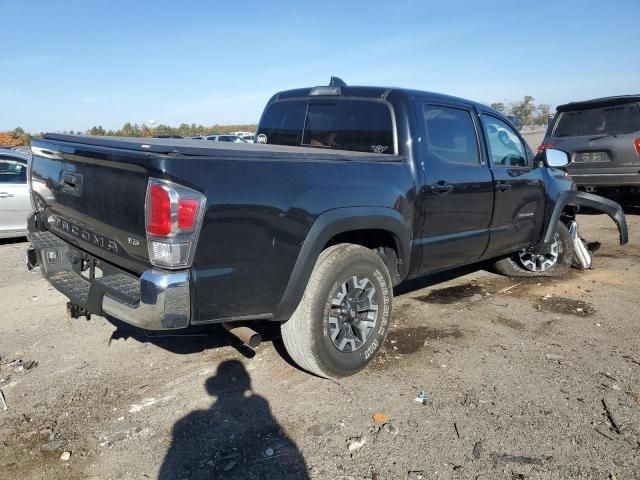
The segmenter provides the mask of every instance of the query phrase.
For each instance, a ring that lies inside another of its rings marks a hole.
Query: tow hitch
[[[83,316],[88,320],[92,319],[91,318],[91,314],[84,308],[79,305],[71,303],[72,302],[67,302],[66,307],[66,312],[68,317],[75,319],[77,319]]]
[[[38,264],[36,252],[34,248],[30,247],[29,247],[26,252],[26,260],[25,258],[26,266],[28,271],[32,271],[34,268],[38,267]]]

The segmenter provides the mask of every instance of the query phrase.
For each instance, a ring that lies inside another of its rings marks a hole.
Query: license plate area
[[[74,249],[70,249],[68,255],[70,261],[73,266],[74,270],[86,279],[90,281],[104,276],[103,263],[101,260],[94,257],[85,252]]]
[[[104,276],[104,272],[102,270],[99,266],[99,261],[93,260],[83,261],[81,268],[81,275],[85,278],[89,280],[93,280],[97,278],[101,278]]]
[[[574,161],[577,163],[601,163],[610,162],[610,158],[607,152],[599,151],[595,151],[593,152],[577,152]]]

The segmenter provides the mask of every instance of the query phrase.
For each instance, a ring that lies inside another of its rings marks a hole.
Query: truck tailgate
[[[49,230],[86,252],[133,272],[140,273],[149,266],[145,229],[145,198],[148,179],[145,153],[69,143],[34,140],[33,144],[33,157],[30,176],[36,209],[43,212]]]

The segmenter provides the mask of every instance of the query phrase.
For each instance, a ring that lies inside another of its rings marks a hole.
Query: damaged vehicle
[[[575,215],[582,205],[605,212],[618,225],[621,243],[628,242],[625,216],[617,203],[577,190],[564,168],[570,162],[567,153],[549,148],[535,157],[520,134],[502,114],[479,103],[440,94],[395,88],[349,86],[334,77],[330,85],[279,92],[269,100],[258,126],[255,144],[163,139],[82,136],[48,134],[32,142],[33,162],[30,175],[35,213],[29,220],[28,268],[39,267],[46,279],[68,298],[72,316],[95,314],[115,318],[148,330],[179,329],[218,322],[253,346],[258,337],[246,321],[279,322],[287,352],[300,367],[322,377],[344,377],[363,369],[379,351],[391,324],[393,287],[408,279],[480,261],[491,261],[501,273],[518,276],[561,276],[576,262],[587,268],[590,256],[579,236]]]

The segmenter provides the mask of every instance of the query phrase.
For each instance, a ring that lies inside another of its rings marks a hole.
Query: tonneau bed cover
[[[140,151],[149,153],[197,156],[236,157],[251,159],[269,159],[306,158],[320,160],[324,159],[332,161],[347,160],[396,162],[402,160],[402,156],[330,149],[325,148],[245,143],[241,144],[193,139],[181,139],[134,137],[73,135],[46,133],[42,138],[46,140],[92,146]]]

